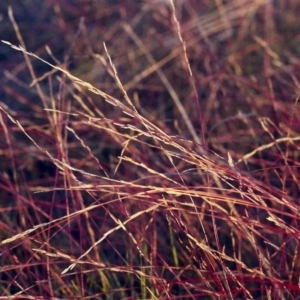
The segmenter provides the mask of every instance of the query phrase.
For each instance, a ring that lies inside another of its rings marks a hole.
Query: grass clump
[[[45,36],[47,47],[41,47],[17,20],[23,16],[16,6],[8,9],[8,18],[16,35],[16,42],[4,40],[7,58],[12,51],[15,61],[3,74],[3,89],[5,97],[0,106],[1,141],[1,227],[1,272],[0,289],[2,298],[19,299],[295,299],[299,294],[299,159],[298,76],[299,70],[297,40],[293,21],[297,19],[298,2],[275,3],[261,0],[201,1],[174,2],[170,0],[117,4],[100,0],[103,10],[95,9],[95,2],[81,3],[76,7],[65,1],[40,5],[48,24],[35,15],[37,24],[47,24],[53,30]],[[295,40],[289,40],[290,31],[295,33]],[[24,63],[17,57],[17,53],[24,55]]]

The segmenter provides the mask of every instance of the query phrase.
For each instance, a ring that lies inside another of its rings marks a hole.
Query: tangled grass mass
[[[0,299],[252,299],[300,299],[300,134],[299,93],[300,60],[299,1],[243,0],[202,0],[92,1],[43,1],[39,5],[30,0],[18,5],[1,5],[1,53],[0,145]]]

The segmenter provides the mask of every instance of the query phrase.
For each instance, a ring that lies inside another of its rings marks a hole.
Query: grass
[[[1,243],[0,299],[297,299],[300,294],[299,279],[299,216],[299,86],[299,33],[296,26],[299,8],[298,1],[235,0],[227,1],[138,1],[119,5],[106,1],[81,3],[75,6],[64,0],[58,4],[46,3],[40,5],[40,14],[34,14],[34,4],[30,1],[22,8],[12,5],[2,21],[9,36],[1,35],[5,70],[2,75],[3,98],[0,103],[1,164],[0,181],[0,229]],[[33,24],[28,23],[24,13],[32,14]]]

